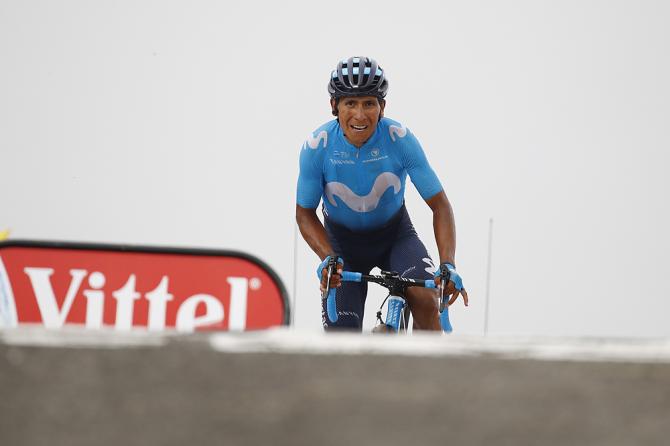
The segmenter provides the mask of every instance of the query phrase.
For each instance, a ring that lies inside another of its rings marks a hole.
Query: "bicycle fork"
[[[405,324],[404,317],[404,311],[406,304],[405,299],[399,296],[394,295],[390,295],[388,299],[387,314],[386,320],[385,324],[395,332],[399,332],[401,325],[404,329]]]
[[[388,297],[387,315],[385,325],[391,330],[396,333],[407,327],[406,314],[406,309],[407,305],[405,299],[399,296],[392,295]],[[453,331],[449,318],[449,311],[448,306],[444,306],[438,313],[440,325],[443,332],[450,333]],[[381,322],[381,310],[378,313],[378,318]],[[438,306],[442,298],[437,298]]]

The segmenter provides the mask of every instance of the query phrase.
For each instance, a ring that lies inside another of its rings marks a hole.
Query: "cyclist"
[[[376,266],[384,270],[396,271],[410,278],[439,280],[434,264],[414,229],[404,204],[405,181],[408,175],[432,211],[434,230],[441,263],[447,265],[451,277],[447,289],[450,305],[461,295],[466,306],[469,299],[455,268],[455,225],[451,206],[438,178],[430,166],[418,140],[405,126],[384,116],[388,83],[384,70],[372,59],[365,57],[351,57],[338,63],[336,69],[332,71],[328,85],[332,113],[336,118],[320,127],[307,138],[301,149],[297,190],[296,219],[303,238],[322,261],[317,270],[322,292],[326,285],[326,267],[331,255],[337,254],[338,273],[343,269],[367,273]],[[322,318],[325,330],[341,328],[361,331],[367,290],[367,283],[342,282],[339,273],[331,278],[331,286],[336,288],[337,321],[333,323],[326,316],[326,300],[322,300]],[[440,330],[435,291],[423,288],[412,288],[407,291],[407,301],[413,316],[415,329]],[[322,199],[323,225],[317,217],[316,210]]]

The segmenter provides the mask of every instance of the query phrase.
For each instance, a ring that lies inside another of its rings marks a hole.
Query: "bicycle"
[[[434,280],[421,280],[402,277],[397,272],[381,271],[381,275],[372,275],[348,271],[342,271],[342,281],[376,283],[388,289],[389,293],[382,303],[377,313],[377,320],[381,326],[394,333],[398,333],[402,330],[407,331],[409,320],[409,308],[406,303],[405,294],[407,288],[414,287],[437,288],[439,292],[439,316],[441,328],[444,332],[449,333],[453,331],[449,318],[447,301],[450,295],[445,295],[446,288],[445,284],[448,284],[450,275],[446,267],[441,266],[440,271],[441,282],[438,288]],[[323,296],[327,296],[327,316],[331,322],[336,322],[338,318],[335,296],[336,290],[330,287],[330,279],[336,272],[337,263],[336,262],[337,256],[332,255],[328,264],[326,286]],[[388,300],[388,304],[386,321],[382,320],[382,308]]]

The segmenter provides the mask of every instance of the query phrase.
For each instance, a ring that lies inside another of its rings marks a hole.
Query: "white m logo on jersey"
[[[329,201],[333,206],[337,206],[337,203],[333,197],[338,196],[348,207],[357,212],[368,212],[373,211],[377,207],[382,196],[390,186],[394,189],[394,195],[399,193],[401,186],[400,178],[391,172],[384,172],[376,178],[371,190],[366,196],[359,196],[346,185],[339,182],[331,182],[326,184],[325,189],[325,193]]]
[[[389,133],[392,140],[394,142],[396,141],[396,137],[401,138],[405,137],[407,133],[407,128],[401,125],[401,126],[390,125],[389,128]]]
[[[303,145],[303,149],[306,149],[308,147],[312,149],[317,149],[323,139],[323,148],[325,148],[327,144],[327,139],[328,135],[326,131],[322,129],[315,138],[312,134],[309,135]]]

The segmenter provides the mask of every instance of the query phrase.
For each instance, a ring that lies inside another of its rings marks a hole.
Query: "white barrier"
[[[216,351],[230,353],[256,353],[260,352],[293,354],[342,355],[391,355],[433,357],[456,356],[491,356],[507,359],[521,359],[598,362],[670,363],[670,339],[620,339],[572,338],[493,337],[449,335],[418,333],[408,336],[393,336],[347,333],[326,333],[279,328],[241,333],[229,333],[181,335],[173,331],[158,333],[141,330],[135,330],[123,333],[108,329],[93,331],[75,327],[57,330],[48,330],[38,325],[19,328],[0,330],[0,342],[10,345],[25,346],[108,348],[120,348],[140,346],[163,346],[170,342],[184,340],[206,344]]]

